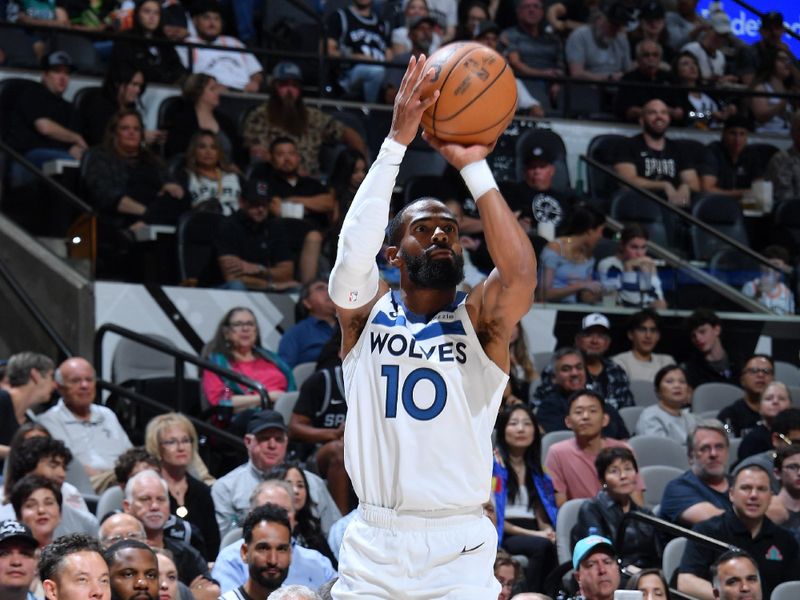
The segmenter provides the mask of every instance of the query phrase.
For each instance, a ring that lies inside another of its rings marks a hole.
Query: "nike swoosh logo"
[[[342,400],[335,399],[331,399],[330,402],[331,405],[336,405],[344,403],[344,401]]]
[[[465,545],[463,549],[462,548],[461,554],[465,554],[470,553],[482,547],[485,543],[486,542],[483,542],[472,548],[468,549],[467,549]]]

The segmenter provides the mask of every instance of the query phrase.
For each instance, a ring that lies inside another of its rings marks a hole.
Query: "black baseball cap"
[[[1,543],[7,540],[16,538],[27,542],[35,548],[39,545],[37,541],[33,536],[31,530],[24,524],[14,519],[10,519],[0,522],[0,543]]]
[[[269,191],[269,185],[266,180],[259,178],[250,178],[245,183],[242,193],[242,198],[247,204],[254,205],[260,205],[268,203],[271,198]]]
[[[71,71],[75,70],[74,64],[69,54],[65,51],[61,50],[57,50],[49,53],[42,58],[40,63],[42,70],[46,71],[60,67],[66,67]]]
[[[742,128],[752,132],[752,125],[750,120],[746,117],[742,115],[737,114],[729,117],[724,121],[723,125],[723,129]]]
[[[197,16],[202,15],[210,12],[222,15],[222,9],[219,2],[216,0],[195,0],[191,5],[191,16]]]
[[[272,79],[280,81],[293,80],[302,81],[303,78],[301,69],[296,63],[288,61],[281,61],[273,68],[272,75]]]
[[[629,8],[622,2],[617,1],[616,2],[612,2],[605,6],[603,13],[610,23],[621,27],[625,27],[633,20],[633,16]]]
[[[665,19],[665,10],[662,4],[657,0],[649,0],[644,3],[640,10],[639,15],[640,19],[649,20]]]
[[[264,409],[254,414],[250,419],[247,426],[247,433],[252,434],[256,434],[264,430],[272,428],[279,429],[286,432],[287,428],[282,415],[276,411],[271,409]]]
[[[500,33],[500,29],[496,22],[492,20],[483,20],[476,26],[475,31],[474,37],[479,38],[491,32],[499,34]]]
[[[436,26],[437,22],[432,16],[428,15],[417,15],[410,20],[408,24],[408,30],[410,31],[414,29],[420,25],[420,24],[427,23],[432,26]]]
[[[763,15],[761,22],[761,27],[783,26],[784,20],[782,13],[775,11],[771,11]]]
[[[553,141],[547,138],[543,138],[535,141],[525,153],[525,164],[527,165],[535,161],[542,161],[551,164],[555,162],[559,154],[559,149]]]

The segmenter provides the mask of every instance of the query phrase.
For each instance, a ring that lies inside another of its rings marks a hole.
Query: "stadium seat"
[[[6,61],[4,66],[13,67],[35,69],[39,69],[39,62],[33,50],[32,41],[31,37],[22,29],[12,28],[2,28],[2,39],[0,42],[0,47],[6,55]]]
[[[738,200],[730,196],[716,195],[704,195],[694,202],[692,209],[692,215],[718,231],[738,241],[742,244],[749,247],[748,237],[741,208]],[[694,259],[708,261],[718,250],[731,248],[728,244],[695,226],[691,226],[691,236]]]
[[[566,159],[566,147],[561,137],[552,130],[540,128],[534,128],[529,130],[517,139],[515,150],[516,160],[516,179],[521,182],[524,178],[525,163],[531,152],[532,148],[538,144],[550,144],[559,149],[555,162],[555,171],[552,183],[553,189],[560,190],[568,189],[571,187],[568,167]]]
[[[588,499],[583,498],[568,500],[558,510],[556,526],[556,545],[559,565],[567,562],[571,562],[572,557],[571,538],[571,532],[576,523],[580,509],[583,504]]]
[[[768,164],[774,154],[779,151],[779,148],[771,144],[765,143],[753,143],[746,146],[743,152],[743,156],[747,156],[751,154],[755,157],[760,168],[761,172],[765,172]]]
[[[771,600],[797,600],[800,596],[800,581],[787,581],[775,587],[770,596]]]
[[[113,485],[105,490],[101,495],[98,501],[95,514],[99,521],[107,514],[111,512],[121,510],[124,493],[123,489],[118,485]]]
[[[157,117],[157,127],[158,129],[167,131],[172,128],[174,121],[175,114],[182,109],[185,103],[184,99],[180,96],[169,96],[171,97],[164,98],[159,105]]]
[[[607,213],[610,208],[610,202],[612,194],[619,187],[614,179],[587,164],[587,179],[589,192],[593,201]],[[586,152],[587,156],[611,168],[617,154],[616,150],[619,143],[627,139],[626,136],[615,134],[602,134],[595,137],[590,141]]]
[[[299,395],[299,391],[293,391],[289,392],[285,392],[275,401],[274,409],[282,415],[286,424],[288,425],[295,405]]]
[[[237,541],[242,538],[243,532],[242,527],[236,527],[227,532],[221,539],[220,547],[221,549]]]
[[[213,244],[213,240],[217,227],[224,217],[216,213],[195,211],[186,213],[179,219],[177,230],[177,246],[179,273],[180,280],[183,285],[209,287],[220,286],[224,281],[218,264]]]
[[[546,433],[542,436],[541,445],[541,455],[543,462],[546,458],[549,447],[556,443],[573,437],[573,432],[569,430],[564,430],[562,431],[554,431]]]
[[[416,199],[426,196],[433,197],[445,202],[456,195],[451,188],[443,179],[440,175],[415,175],[406,180],[403,190],[403,204],[404,206]]]
[[[75,460],[71,461],[66,470],[66,476],[65,481],[76,487],[83,496],[95,496],[95,491],[87,474],[82,464]]]
[[[687,538],[683,537],[679,537],[671,540],[667,544],[664,549],[662,559],[662,571],[668,582],[672,585],[674,576],[680,564],[687,542]]]
[[[645,505],[651,509],[660,504],[665,487],[669,482],[683,474],[684,470],[672,466],[662,465],[651,465],[640,468],[640,475],[646,488],[644,494]]]
[[[775,360],[775,370],[774,379],[790,386],[796,386],[800,385],[800,368],[793,364],[785,361]]]
[[[26,89],[40,85],[37,81],[25,78],[14,78],[9,78],[0,80],[0,136],[4,136],[8,130],[11,119],[14,118],[14,113],[13,108],[19,96],[24,93]],[[4,30],[4,33],[9,30]]]
[[[792,401],[793,406],[800,407],[800,385],[793,386],[788,386]]]
[[[121,338],[116,346],[112,359],[112,372],[111,376],[114,383],[123,384],[138,379],[158,377],[175,377],[175,359],[169,355],[126,338]],[[154,334],[148,334],[148,337],[171,347],[175,347],[173,341],[168,338]]]
[[[743,397],[744,391],[738,386],[728,383],[705,383],[698,386],[694,391],[692,405],[692,412],[697,414],[709,411],[713,411],[718,412],[735,401]]]
[[[61,33],[54,33],[50,39],[50,51],[62,50],[68,53],[77,69],[84,73],[100,74],[104,74],[106,69],[92,41],[80,35]]]
[[[641,414],[645,407],[643,406],[632,406],[628,407],[623,407],[618,411],[626,426],[631,435],[635,435],[636,425]]]
[[[653,381],[645,380],[630,380],[629,386],[634,398],[635,405],[645,407],[657,404],[658,400]]]
[[[709,259],[709,273],[735,288],[739,289],[746,283],[760,276],[760,265],[756,260],[751,258],[740,251],[733,248],[723,248],[716,251]]]
[[[668,246],[667,231],[664,224],[664,216],[660,206],[653,201],[632,190],[623,188],[614,193],[611,202],[610,216],[620,221],[625,225],[635,223],[641,225],[648,233],[651,241],[662,246]]]
[[[800,248],[800,199],[783,200],[778,203],[775,208],[773,217],[775,226],[778,226],[788,233],[795,245],[795,249]]]
[[[738,452],[743,438],[739,437],[730,437],[729,440],[729,447],[728,468],[732,467],[734,464],[738,462]]]
[[[413,176],[425,175],[429,175],[441,177],[445,170],[447,163],[440,153],[432,150],[426,150],[416,149],[409,147],[406,151],[404,159],[400,166],[399,172],[397,177],[396,184],[402,186]]]
[[[629,444],[633,450],[640,469],[646,466],[665,465],[684,470],[688,467],[688,460],[685,446],[671,439],[653,435],[641,435],[630,438]]]
[[[293,369],[293,373],[298,390],[302,384],[309,376],[315,372],[316,368],[316,363],[312,361],[312,362],[301,363],[296,365]]]

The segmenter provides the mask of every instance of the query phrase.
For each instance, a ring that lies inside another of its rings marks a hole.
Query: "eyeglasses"
[[[118,534],[113,536],[107,537],[102,538],[103,544],[109,546],[114,544],[123,540],[137,540],[142,541],[146,539],[145,535],[139,532],[132,532],[125,534]]]
[[[784,464],[782,468],[788,471],[796,474],[796,473],[800,472],[800,464]]]
[[[745,373],[756,375],[754,374],[772,375],[774,372],[774,370],[770,368],[762,368],[753,367],[744,369]]]
[[[233,321],[227,325],[232,329],[239,329],[237,330],[245,329],[249,329],[256,328],[257,324],[253,321]]]
[[[161,444],[165,446],[171,447],[179,445],[191,445],[193,440],[189,437],[182,438],[172,438],[161,441]]]

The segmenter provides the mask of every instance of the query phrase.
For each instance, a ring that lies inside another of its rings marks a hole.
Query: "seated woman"
[[[165,149],[165,154],[169,157],[185,152],[193,135],[200,129],[210,131],[218,136],[220,146],[225,155],[233,159],[237,158],[239,151],[235,125],[225,114],[218,110],[221,92],[225,89],[210,75],[199,73],[188,76],[182,87],[183,105],[171,116]]]
[[[631,577],[625,589],[632,590],[637,590],[643,593],[643,600],[670,600],[669,586],[661,570],[657,568],[651,568],[647,569],[643,569]]]
[[[717,100],[703,92],[697,91],[684,92],[679,92],[681,100],[680,106],[684,113],[684,119],[682,123],[673,123],[673,125],[694,126],[699,128],[718,127],[730,116],[736,113],[736,105],[729,104],[721,108]],[[696,87],[702,84],[700,68],[697,58],[690,52],[683,51],[673,60],[672,67],[673,79],[678,86]]]
[[[614,287],[618,293],[617,301],[620,306],[662,309],[667,307],[660,279],[653,259],[647,256],[647,243],[650,235],[644,227],[634,223],[624,227],[621,233],[618,252],[601,260],[597,268],[599,280],[606,286]]]
[[[542,299],[547,302],[582,303],[594,304],[600,301],[602,293],[602,287],[599,281],[593,279],[595,262],[593,255],[595,247],[602,236],[605,223],[605,216],[595,208],[582,202],[576,206],[565,228],[564,234],[546,245],[540,256],[543,273],[540,287]]]
[[[38,475],[29,474],[17,481],[12,490],[10,498],[17,520],[23,523],[29,527],[40,548],[48,545],[53,541],[55,532],[61,522],[62,495],[58,485],[49,479]]]
[[[654,380],[655,388],[658,399],[657,404],[645,408],[640,415],[636,427],[636,435],[656,435],[669,438],[681,444],[686,444],[688,434],[693,430],[698,420],[690,411],[692,395],[692,388],[688,385],[685,371],[682,367],[672,364],[661,368],[657,373]]]
[[[112,48],[109,71],[117,71],[128,65],[143,73],[146,81],[152,83],[174,84],[187,73],[172,45],[156,45],[148,43],[149,39],[167,40],[162,25],[162,4],[156,0],[142,0],[136,4],[133,15],[133,26],[129,35],[141,37],[141,41],[126,39],[115,40]]]
[[[793,59],[787,50],[777,46],[766,51],[761,71],[757,73],[753,86],[754,91],[785,94],[797,91],[797,82],[792,79],[792,63]],[[786,97],[764,96],[754,96],[749,99],[751,112],[756,122],[756,132],[761,133],[766,132],[788,134],[792,113],[792,106]]]
[[[220,541],[219,529],[216,522],[207,516],[214,513],[214,505],[208,485],[189,473],[198,462],[201,469],[206,470],[198,454],[198,437],[194,426],[184,415],[176,413],[167,413],[156,416],[148,422],[145,433],[145,442],[147,451],[160,459],[160,474],[167,483],[169,491],[170,512],[194,525],[200,532],[204,540],[208,556],[212,558],[219,552]]]
[[[204,350],[203,356],[217,365],[235,371],[264,385],[268,392],[270,400],[274,401],[286,391],[294,391],[296,387],[292,371],[277,354],[262,347],[258,324],[255,316],[249,308],[235,307],[227,312],[220,322],[212,339]],[[231,406],[234,413],[243,413],[235,425],[245,424],[253,410],[260,407],[261,400],[259,395],[252,390],[230,379],[222,378],[215,373],[204,370],[202,378],[203,390],[210,405],[214,407],[222,406],[223,411]],[[222,420],[219,425],[225,426],[230,415],[221,414],[218,410],[218,415]]]
[[[497,438],[493,476],[496,480],[494,503],[496,508],[498,536],[501,547],[513,555],[525,554],[529,561],[525,573],[527,581],[527,591],[540,591],[548,573],[557,566],[555,547],[555,527],[557,511],[553,486],[549,476],[544,473],[541,462],[541,437],[533,411],[526,405],[519,404],[506,407],[500,413],[496,423]]]
[[[627,520],[623,534],[618,533],[623,516],[632,510],[652,515],[650,510],[636,504],[632,498],[637,482],[638,466],[631,450],[623,447],[604,448],[596,458],[595,465],[602,488],[594,498],[584,502],[580,509],[577,522],[571,533],[571,546],[592,533],[606,537],[613,541],[622,567],[633,565],[640,568],[654,567],[661,564],[660,554],[656,543],[655,532],[651,526],[634,520]]]
[[[338,569],[338,562],[330,547],[322,530],[320,520],[314,513],[313,508],[314,504],[309,492],[309,485],[305,474],[298,462],[288,461],[271,469],[264,479],[280,479],[290,484],[294,492],[293,502],[295,510],[295,525],[292,531],[292,536],[300,546],[318,551],[330,560],[334,569]]]
[[[772,436],[772,425],[776,416],[784,410],[791,407],[792,401],[790,391],[785,383],[778,381],[771,381],[760,395],[759,412],[761,419],[757,425],[744,436],[738,450],[737,460],[740,461],[750,456],[773,449]]]
[[[241,186],[238,167],[229,162],[227,157],[221,146],[219,137],[213,131],[201,129],[191,137],[186,154],[185,169],[179,177],[179,181],[191,203],[192,210],[208,211],[231,216],[238,208],[238,200],[241,193]]]
[[[188,209],[188,200],[184,200],[184,190],[176,183],[171,181],[160,160],[144,146],[144,127],[141,115],[133,109],[123,109],[114,115],[108,124],[103,145],[92,150],[85,167],[85,183],[93,202],[99,211],[103,222],[117,229],[129,228],[134,229],[146,223],[176,224],[179,214]]]

